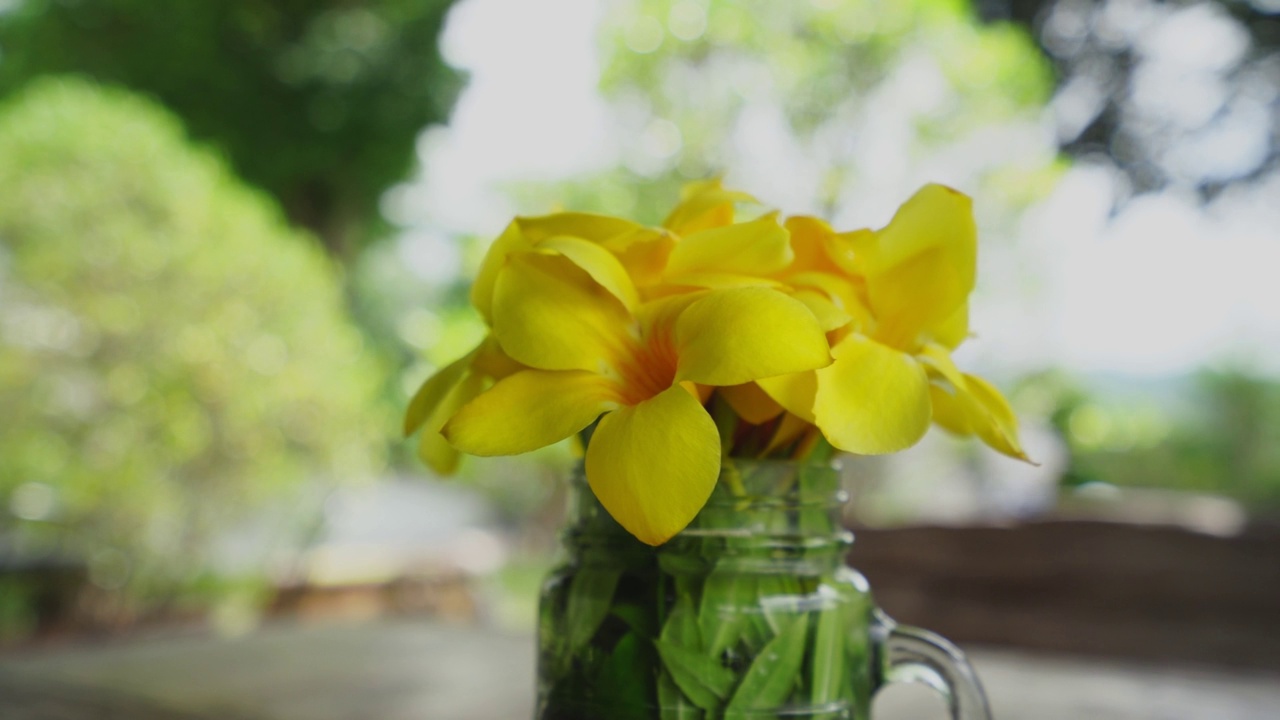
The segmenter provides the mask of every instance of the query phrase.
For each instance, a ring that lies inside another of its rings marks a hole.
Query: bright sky
[[[1280,269],[1280,179],[1249,193],[1227,194],[1206,211],[1193,198],[1170,194],[1141,197],[1110,218],[1114,178],[1107,168],[1081,164],[1069,171],[1050,198],[1027,214],[1014,248],[984,254],[973,316],[981,338],[972,353],[980,363],[1011,370],[1036,369],[1051,361],[1085,372],[1115,372],[1154,376],[1188,371],[1204,364],[1235,360],[1280,375],[1280,287],[1273,275]],[[503,184],[517,180],[556,180],[615,164],[631,139],[618,131],[595,88],[600,66],[595,34],[602,4],[589,0],[463,0],[450,15],[444,46],[449,60],[471,76],[449,126],[428,131],[419,142],[425,170],[420,180],[389,195],[387,213],[409,228],[402,245],[407,263],[426,279],[441,280],[456,274],[460,266],[451,236],[464,232],[495,236],[514,211],[503,194]],[[781,113],[765,104],[752,110],[733,131],[758,151],[728,174],[745,189],[798,211],[817,183],[793,163],[786,174],[776,170],[795,158]],[[1179,19],[1182,24],[1153,35],[1151,54],[1176,45],[1179,36],[1204,26]],[[886,218],[904,197],[875,196],[858,205],[868,218]],[[1028,275],[1038,290],[1029,298],[1011,291]],[[1230,147],[1249,138],[1237,132],[1205,149]],[[1192,44],[1208,63],[1220,60],[1211,50]],[[782,177],[796,178],[794,186],[776,186]],[[947,173],[945,159],[937,161],[938,172]],[[989,138],[976,146],[997,149]]]

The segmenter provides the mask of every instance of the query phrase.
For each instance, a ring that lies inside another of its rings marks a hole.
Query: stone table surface
[[[533,693],[533,642],[531,636],[400,618],[363,624],[316,626],[276,623],[244,637],[230,639],[195,635],[158,637],[0,655],[0,719],[11,720],[499,720],[530,718]],[[1280,717],[1280,674],[1050,657],[979,648],[970,651],[999,720],[1274,720]],[[920,686],[890,687],[876,699],[875,720],[925,720],[945,717],[942,701]]]

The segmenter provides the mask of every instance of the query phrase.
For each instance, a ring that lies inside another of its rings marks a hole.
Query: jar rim
[[[838,459],[819,462],[778,458],[742,458],[728,457],[722,463],[716,485],[703,508],[731,508],[739,510],[752,505],[767,505],[773,508],[824,507],[834,508],[842,505],[849,499],[841,481],[841,465]],[[576,489],[590,492],[583,461],[578,461],[571,476],[571,483]]]

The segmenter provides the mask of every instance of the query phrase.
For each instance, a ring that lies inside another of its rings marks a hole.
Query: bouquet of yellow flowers
[[[691,184],[661,227],[648,227],[610,216],[569,212],[514,220],[490,248],[472,288],[471,301],[489,326],[489,336],[470,353],[436,373],[415,394],[405,418],[406,435],[421,430],[420,455],[434,469],[448,474],[456,467],[459,452],[483,456],[522,454],[579,434],[585,445],[585,476],[595,497],[618,523],[645,544],[661,545],[685,528],[712,496],[724,458],[805,458],[814,453],[884,454],[906,449],[920,440],[932,422],[960,435],[974,435],[1001,453],[1023,459],[1012,409],[991,383],[956,368],[950,354],[968,335],[968,300],[975,278],[977,237],[970,198],[945,186],[928,184],[902,205],[886,227],[837,232],[820,218],[769,213],[740,220],[737,207],[757,205],[751,196],[710,181]]]

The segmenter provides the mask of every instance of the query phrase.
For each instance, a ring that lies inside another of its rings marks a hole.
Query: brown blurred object
[[[280,589],[268,612],[273,615],[295,616],[304,620],[329,620],[334,619],[361,620],[390,615],[426,615],[449,621],[473,621],[478,619],[479,611],[476,594],[469,577],[463,571],[441,571],[406,575],[385,583],[370,583],[333,586],[303,585]]]
[[[1003,645],[1028,649],[1163,661],[1184,661],[1280,669],[1280,529],[1250,525],[1234,536],[1217,536],[1173,526],[1156,526],[1088,520],[1050,520],[1006,526],[916,527],[859,530],[848,561],[869,579],[878,603],[899,621],[928,627],[961,644]]]

